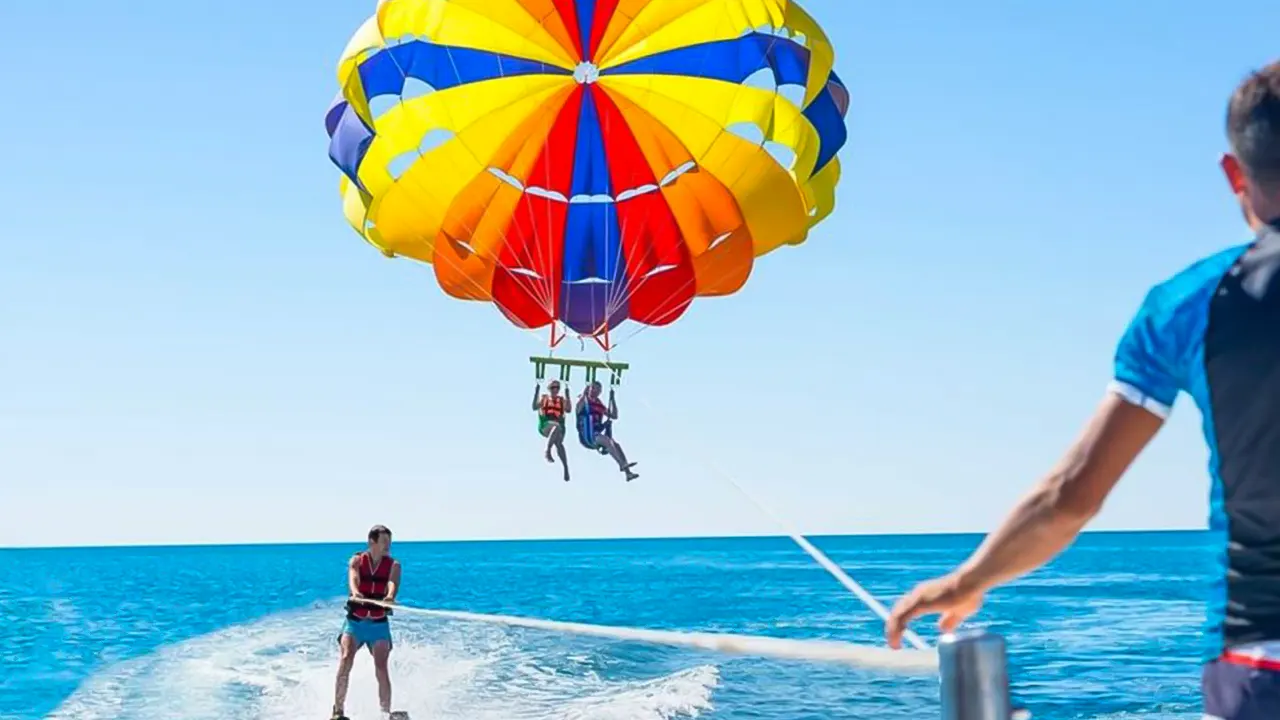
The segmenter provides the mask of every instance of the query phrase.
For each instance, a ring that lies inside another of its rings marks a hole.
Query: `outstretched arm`
[[[1109,392],[1080,436],[1049,474],[1039,482],[959,570],[961,584],[983,591],[1035,569],[1046,563],[1068,546],[1083,528],[1101,509],[1106,499],[1132,463],[1163,425],[1164,419]]]
[[[942,612],[941,628],[952,632],[964,618],[976,610],[985,591],[1042,566],[1066,548],[1101,509],[1107,497],[1134,460],[1163,425],[1164,418],[1113,393],[1108,393],[1083,432],[1055,467],[1019,502],[1002,523],[961,566],[947,576],[920,585],[896,604],[885,626],[889,645],[899,648],[906,625],[920,615]]]
[[[1195,313],[1179,312],[1185,302],[1193,301],[1197,295],[1179,292],[1180,285],[1161,285],[1149,292],[1116,348],[1113,381],[1098,409],[1055,468],[1019,503],[1005,521],[953,575],[961,585],[979,592],[1037,568],[1061,552],[1097,513],[1117,482],[1162,426],[1185,379],[1189,339],[1195,336],[1196,328],[1185,324]]]
[[[540,406],[539,402],[540,396],[540,384],[535,384],[535,390],[533,396],[532,405],[532,409],[536,411],[540,410]]]
[[[607,412],[610,419],[616,420],[618,417],[618,411],[616,403],[614,391],[611,388],[609,398],[609,403]]]
[[[979,608],[985,591],[1041,566],[1063,551],[1100,509],[1123,474],[1161,428],[1185,382],[1187,358],[1195,356],[1188,348],[1199,331],[1195,312],[1182,312],[1187,302],[1199,302],[1200,291],[1185,292],[1186,284],[1153,287],[1122,337],[1116,351],[1113,382],[1097,410],[1056,466],[1019,502],[1002,523],[965,562],[945,576],[918,585],[897,603],[884,627],[891,647],[899,647],[906,626],[914,617],[941,612],[940,628],[949,633]]]

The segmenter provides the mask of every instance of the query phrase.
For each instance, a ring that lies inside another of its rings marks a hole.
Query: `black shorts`
[[[1206,664],[1202,671],[1202,691],[1205,720],[1280,720],[1280,667],[1274,669],[1262,668],[1219,659]]]

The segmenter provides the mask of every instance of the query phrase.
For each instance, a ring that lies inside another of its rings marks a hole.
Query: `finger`
[[[921,613],[918,596],[914,592],[895,604],[886,623],[886,638],[890,647],[894,649],[900,649],[903,635],[907,624]]]
[[[901,602],[894,606],[885,622],[884,629],[886,639],[889,646],[894,649],[898,649],[900,647],[904,624],[902,606]]]
[[[954,632],[967,616],[967,613],[956,610],[944,612],[939,619],[939,628],[945,633],[950,633]]]
[[[928,587],[923,585],[917,587],[895,605],[886,624],[886,634],[892,647],[898,647],[907,625],[912,620],[921,616],[938,612],[952,612],[950,597],[933,591]]]
[[[897,618],[891,618],[886,624],[886,639],[889,647],[896,650],[901,648],[901,641],[903,633],[903,627]]]

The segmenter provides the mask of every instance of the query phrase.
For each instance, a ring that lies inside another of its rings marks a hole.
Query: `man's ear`
[[[1247,178],[1239,161],[1234,155],[1227,153],[1222,156],[1220,161],[1220,165],[1225,175],[1233,193],[1238,196],[1247,192]]]

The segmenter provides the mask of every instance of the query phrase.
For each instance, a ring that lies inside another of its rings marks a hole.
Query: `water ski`
[[[410,720],[410,717],[408,713],[404,711],[395,711],[389,714],[389,720]]]

